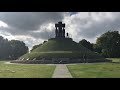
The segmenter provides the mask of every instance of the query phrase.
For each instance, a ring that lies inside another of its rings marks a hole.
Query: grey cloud
[[[4,21],[4,22],[13,27],[17,29],[23,30],[23,31],[27,30],[25,31],[35,30],[39,29],[39,26],[44,23],[51,22],[53,22],[61,20],[63,17],[63,13],[61,12],[0,12],[0,20]]]
[[[63,18],[64,12],[0,12],[0,20],[8,24],[9,26],[9,28],[4,28],[4,30],[12,34],[13,35],[29,35],[35,38],[47,39],[49,37],[48,34],[48,33],[53,34],[49,31],[45,32],[45,31],[35,33],[32,31],[42,30],[44,29],[40,29],[40,25],[41,26],[48,23],[54,23],[62,20]],[[54,32],[54,31],[55,30],[51,31]]]
[[[53,38],[55,36],[55,32],[53,30],[51,31],[39,32],[29,32],[29,35],[35,37],[33,38],[38,38],[46,40],[50,38]]]
[[[7,35],[6,32],[12,34],[14,36],[24,35],[25,36],[30,36],[37,39],[41,39],[45,40],[51,38],[55,36],[55,32],[54,29],[50,30],[50,31],[46,29],[44,29],[46,30],[42,29],[41,28],[42,32],[33,32],[36,30],[28,31],[25,30],[23,31],[19,29],[13,28],[5,28],[2,30],[0,30],[0,33],[4,33],[2,32],[7,31],[3,34],[6,35]]]
[[[111,30],[109,31],[120,30],[120,17],[119,19],[120,13],[118,12],[116,13],[112,12],[114,13],[110,13],[114,16],[110,18],[116,18],[114,20],[106,19],[104,21],[104,17],[103,20],[103,22],[95,21],[92,20],[91,15],[92,13],[87,14],[90,15],[88,17],[83,19],[79,18],[80,19],[77,18],[73,18],[75,19],[71,21],[76,25],[76,28],[75,28],[77,32],[77,37],[80,36],[84,38],[95,38],[97,36],[103,34],[101,33],[106,33],[104,32]],[[86,26],[90,21],[91,23],[90,27],[86,28]],[[100,11],[98,14],[98,12],[95,14],[99,15],[100,13]],[[101,14],[105,15],[105,13],[103,13]]]
[[[79,33],[81,36],[88,38],[93,38],[99,35],[108,31],[120,30],[120,19],[118,19],[112,22],[106,21],[105,21],[102,23],[96,23],[89,28],[81,28],[82,31]]]

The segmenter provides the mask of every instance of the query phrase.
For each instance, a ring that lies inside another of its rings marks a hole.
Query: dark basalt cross
[[[63,22],[58,22],[58,24],[55,24],[56,30],[55,29],[56,38],[62,38],[60,37],[65,38],[65,24],[61,23]]]

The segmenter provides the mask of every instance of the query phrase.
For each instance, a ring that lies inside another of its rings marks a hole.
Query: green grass
[[[49,40],[45,43],[39,47],[32,51],[35,52],[44,52],[48,51],[46,52],[51,51],[75,51],[84,50],[84,48],[81,44],[80,48],[79,45],[75,42],[71,40],[65,39],[60,40],[58,39],[51,39],[53,40]]]
[[[74,52],[62,51],[58,52],[60,51],[53,51],[51,52],[34,52],[27,54],[24,55],[19,58],[22,58],[27,59],[27,58],[31,59],[31,60],[35,58],[38,59],[46,57],[53,58],[71,58],[76,57],[83,58],[84,53],[80,52]],[[87,56],[86,54],[87,58],[91,59],[90,58],[98,59],[102,58],[102,57],[95,53],[87,52]]]
[[[71,65],[67,65],[68,68],[70,72],[74,78],[120,78],[120,64],[118,63],[93,63],[95,64],[89,63],[91,64],[83,64]]]
[[[5,62],[4,61],[0,61],[0,78],[51,78],[55,68],[55,65],[44,65],[36,64],[38,65],[26,64],[5,64]]]
[[[57,39],[53,39],[49,40],[42,45],[37,48],[30,53],[28,53],[20,57],[20,58],[29,59],[27,58],[31,59],[35,59],[34,58],[38,59],[46,57],[51,58],[72,58],[76,57],[83,58],[84,55],[86,55],[86,57],[90,59],[93,58],[95,59],[104,58],[102,57],[97,53],[93,52],[79,44],[73,41],[66,38],[65,40],[63,39],[61,40]]]

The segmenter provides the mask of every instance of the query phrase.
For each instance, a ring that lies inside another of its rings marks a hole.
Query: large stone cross
[[[55,24],[56,29],[58,27],[59,30],[63,30],[61,29],[65,27],[65,26],[66,25],[61,22],[58,22],[58,24]]]
[[[64,27],[65,29],[65,24],[61,23],[63,22],[58,22],[58,24],[55,24],[56,30],[56,37],[65,37],[65,30]]]

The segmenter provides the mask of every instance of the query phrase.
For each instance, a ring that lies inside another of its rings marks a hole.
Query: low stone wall
[[[15,63],[28,64],[64,64],[77,63],[91,63],[104,62],[112,62],[110,60],[102,59],[85,59],[87,60],[81,59],[54,59],[50,60],[19,60],[11,61],[11,63]]]

